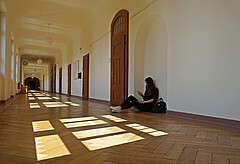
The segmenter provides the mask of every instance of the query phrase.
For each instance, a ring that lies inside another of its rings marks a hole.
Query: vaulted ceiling
[[[80,42],[76,44],[89,44],[103,34],[110,30],[111,21],[117,11],[124,8],[130,10],[130,14],[136,12],[145,5],[153,0],[5,0],[7,3],[7,7],[11,7],[14,19],[12,22],[15,27],[14,35],[17,44],[21,49],[21,54],[42,55],[48,55],[55,56],[59,55],[69,46],[73,44],[73,42]],[[52,39],[53,44],[48,44],[49,40],[48,37]]]

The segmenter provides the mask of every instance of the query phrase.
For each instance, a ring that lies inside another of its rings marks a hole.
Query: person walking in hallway
[[[110,106],[111,110],[112,108],[112,113],[119,113],[124,109],[128,109],[134,106],[140,111],[145,112],[150,112],[152,108],[152,107],[157,100],[158,98],[158,90],[154,83],[153,84],[153,80],[151,77],[147,77],[145,80],[146,85],[146,89],[144,93],[144,95],[142,92],[138,91],[138,94],[142,97],[144,101],[141,101],[136,98],[133,96],[132,95],[127,98],[120,106],[115,106],[117,107]]]

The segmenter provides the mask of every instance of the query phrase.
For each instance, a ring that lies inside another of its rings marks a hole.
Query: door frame
[[[53,68],[53,93],[56,93],[56,63]]]
[[[87,100],[88,100],[89,96],[89,53],[84,56],[83,57],[83,77],[82,92],[82,99]],[[85,71],[84,69],[85,67],[84,66],[84,62],[85,58],[87,61],[87,70]],[[84,72],[86,72],[87,72],[87,85],[84,81],[84,78],[85,76]],[[84,88],[86,85],[87,87],[86,86],[87,90],[85,94],[84,90],[85,92]]]
[[[71,96],[71,64],[69,64],[68,67],[68,96]]]
[[[124,55],[124,98],[125,100],[128,96],[128,81],[129,61],[129,12],[127,10],[123,9],[119,11],[115,14],[115,15],[112,21],[111,26],[111,68],[110,72],[111,80],[112,80],[112,62],[113,48],[113,44],[114,28],[114,24],[117,19],[121,16],[126,16],[126,31],[124,35],[124,48],[125,46]],[[112,86],[112,82],[110,84],[110,104],[112,104]],[[120,105],[118,104],[113,104],[116,105]]]
[[[59,94],[62,94],[62,67],[60,67],[59,70]]]

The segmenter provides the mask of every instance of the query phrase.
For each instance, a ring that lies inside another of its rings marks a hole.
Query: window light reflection
[[[32,122],[33,130],[34,132],[38,132],[45,131],[54,130],[54,129],[50,122],[48,120],[46,121],[38,121]]]
[[[94,117],[81,117],[79,118],[75,118],[61,119],[59,120],[63,123],[74,122],[80,121],[84,121],[95,120],[98,118]]]
[[[69,105],[64,104],[61,102],[43,102],[43,103],[47,108],[60,107],[66,107]]]
[[[87,130],[75,132],[72,132],[73,134],[76,138],[81,139],[86,138],[99,136],[104,135],[117,133],[122,132],[126,131],[125,130],[115,126],[112,127],[102,128]]]
[[[40,108],[40,107],[38,103],[29,103],[31,109]]]
[[[111,115],[103,115],[102,117],[106,118],[115,122],[123,122],[128,121]]]
[[[36,153],[37,157],[37,161],[40,161],[57,157],[66,156],[64,155],[69,155],[71,154],[61,139],[58,135],[51,135],[47,136],[35,137]]]
[[[65,102],[65,103],[73,106],[81,106],[78,104],[66,101]]]
[[[63,125],[67,127],[67,128],[71,128],[82,127],[89,126],[98,125],[107,124],[107,122],[100,120],[97,120],[93,121],[86,121],[82,122],[68,123]]]
[[[36,97],[40,100],[51,100],[53,98],[47,97]]]
[[[61,98],[55,97],[51,97],[54,99],[59,100]]]
[[[155,130],[155,129],[144,126],[143,126],[139,124],[133,123],[135,124],[129,124],[125,125],[127,126],[140,131],[145,133],[149,133],[147,134],[154,136],[160,136],[167,135],[169,134],[161,131],[159,131]]]
[[[132,133],[123,133],[125,134],[121,134],[110,136],[104,137],[82,141],[82,142],[88,149],[92,151],[92,150],[96,150],[105,148],[114,146],[123,144],[137,141],[145,139],[141,137]]]

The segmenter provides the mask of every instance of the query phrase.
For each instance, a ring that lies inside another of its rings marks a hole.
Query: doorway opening
[[[28,89],[31,90],[40,90],[40,80],[38,78],[34,77],[29,77],[25,79],[25,86],[28,86]]]
[[[86,100],[89,98],[89,54],[88,54],[84,56],[83,57],[83,88],[82,97],[85,101]]]

